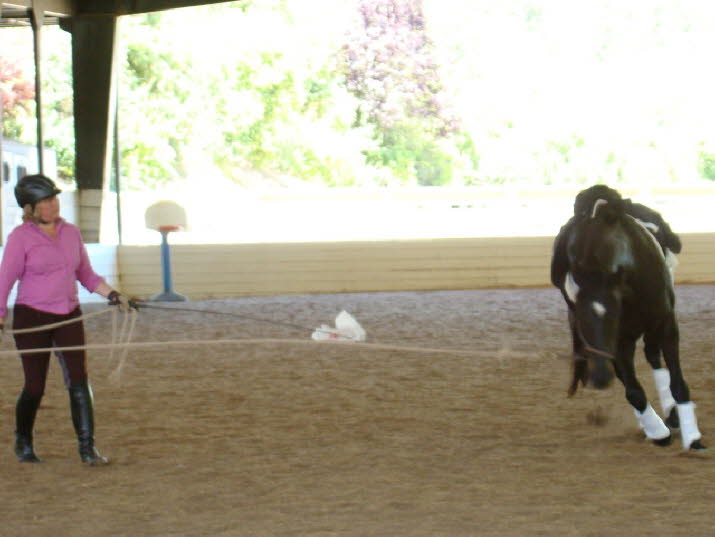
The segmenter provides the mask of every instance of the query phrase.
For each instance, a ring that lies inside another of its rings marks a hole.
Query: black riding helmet
[[[29,203],[33,208],[38,201],[55,196],[61,192],[52,180],[41,174],[27,175],[21,178],[15,188],[15,195],[18,205],[22,208]]]

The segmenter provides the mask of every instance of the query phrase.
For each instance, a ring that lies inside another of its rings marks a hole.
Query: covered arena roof
[[[80,198],[80,227],[87,242],[98,242],[103,192],[109,181],[112,150],[112,133],[116,103],[114,99],[115,69],[116,19],[121,16],[225,2],[227,0],[0,0],[0,28],[32,26],[35,63],[39,67],[42,62],[42,27],[57,23],[72,36],[72,49],[75,143],[75,179],[79,191],[87,191]],[[36,68],[35,73],[38,163],[40,172],[44,171],[42,148],[44,144],[41,68]],[[2,145],[0,141],[0,159],[2,154]]]
[[[60,18],[67,17],[100,16],[118,16],[152,12],[184,7],[226,2],[228,0],[12,0],[0,2],[0,26],[17,26],[30,25],[33,9],[44,14],[44,24],[57,24]]]

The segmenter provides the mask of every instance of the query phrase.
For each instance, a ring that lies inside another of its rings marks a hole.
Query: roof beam
[[[77,15],[112,15],[116,16],[146,13],[184,7],[191,7],[209,4],[220,3],[224,3],[230,0],[75,0],[77,7]]]
[[[3,1],[0,3],[3,11],[7,10],[11,11],[16,10],[32,10],[39,11],[51,16],[73,16],[76,0],[15,0]]]

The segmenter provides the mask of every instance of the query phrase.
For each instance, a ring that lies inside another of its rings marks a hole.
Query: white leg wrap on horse
[[[701,438],[701,434],[698,428],[697,421],[695,414],[695,405],[692,401],[685,403],[677,404],[677,408],[681,431],[682,443],[685,450],[689,449],[692,443]]]
[[[670,377],[669,370],[666,368],[653,369],[653,373],[655,384],[658,394],[661,407],[665,416],[668,416],[673,407],[677,404],[672,395],[670,388]]]
[[[636,410],[635,409],[635,414],[647,438],[654,440],[661,440],[666,438],[670,435],[670,431],[663,421],[648,402],[647,407],[642,413]]]

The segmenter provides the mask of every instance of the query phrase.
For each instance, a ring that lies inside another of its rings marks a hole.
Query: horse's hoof
[[[699,438],[698,440],[694,440],[690,445],[689,447],[689,451],[693,451],[697,452],[706,451],[707,447],[703,445]]]
[[[679,429],[680,427],[679,418],[676,407],[673,407],[670,412],[665,422],[667,426],[671,429]]]
[[[661,439],[654,439],[653,442],[656,446],[663,447],[669,446],[672,442],[672,434],[670,434],[666,437]]]

